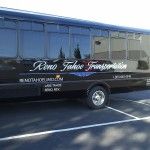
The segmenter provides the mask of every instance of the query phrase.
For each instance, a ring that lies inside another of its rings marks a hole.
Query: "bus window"
[[[5,29],[6,28],[16,29],[17,27],[17,22],[13,20],[5,19],[4,22]]]
[[[47,54],[49,58],[56,59],[60,58],[61,59],[69,58],[69,34],[52,33],[51,33],[49,33],[48,36],[48,45]]]
[[[98,29],[91,28],[90,31],[91,31],[91,35],[94,36],[101,36],[102,34],[102,30]]]
[[[141,42],[142,53],[141,56],[143,60],[145,58],[148,62],[150,58],[150,35],[142,35]]]
[[[22,22],[19,22],[19,28],[25,30],[29,30],[40,31],[44,31],[44,24],[35,22],[24,21],[20,21]]]
[[[57,24],[47,24],[46,27],[46,31],[49,32],[58,32],[58,28],[59,29]]]
[[[47,32],[51,32],[52,34],[52,32],[57,33],[69,33],[69,27],[61,25],[53,24],[47,24],[46,27],[45,27]]]
[[[128,59],[131,60],[140,60],[141,54],[141,45],[140,38],[136,38],[136,37],[134,33],[129,33],[128,36],[128,43],[127,41],[128,47]]]
[[[27,30],[31,30],[32,26],[32,23],[30,22],[24,21],[20,21],[19,24],[19,28],[22,29]]]
[[[79,34],[84,35],[90,35],[90,30],[87,28],[74,27],[70,27],[70,33],[72,34],[74,34],[81,35]]]
[[[111,50],[111,59],[114,60],[122,59],[126,59],[126,53],[127,47],[126,38],[126,34],[122,32],[111,32],[110,46]]]
[[[32,22],[32,30],[37,31],[44,31],[44,24],[40,23]]]
[[[104,37],[108,38],[109,36],[109,32],[105,30],[101,30],[101,36]]]
[[[94,50],[93,59],[99,59],[97,60],[102,59],[109,59],[109,42],[108,37],[104,37],[100,36],[102,37],[94,37],[93,40],[93,48]]]
[[[71,37],[71,52],[72,58],[81,59],[89,59],[90,57],[90,36],[86,35],[82,35],[72,34]]]
[[[1,29],[0,27],[0,57],[16,57],[17,55],[17,34],[16,30],[10,29]]]
[[[59,32],[62,33],[68,33],[69,35],[69,27],[65,26],[60,26],[59,24]]]
[[[4,19],[2,18],[0,18],[0,28],[4,26]]]
[[[32,31],[24,31],[26,30],[22,31],[24,30],[21,31],[20,40],[20,50],[21,48],[23,58],[43,58],[44,56],[44,32]]]

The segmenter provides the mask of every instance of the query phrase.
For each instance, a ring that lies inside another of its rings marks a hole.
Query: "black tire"
[[[104,88],[100,86],[97,86],[92,88],[88,91],[87,98],[86,102],[88,106],[92,109],[99,109],[105,107],[106,104],[109,98],[109,94]]]

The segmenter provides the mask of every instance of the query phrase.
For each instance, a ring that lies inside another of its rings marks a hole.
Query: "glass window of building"
[[[16,57],[17,55],[17,34],[16,30],[10,29],[1,29],[0,27],[0,57]]]
[[[90,57],[90,36],[88,35],[82,35],[72,34],[71,37],[71,52],[72,58],[79,59],[89,59]]]
[[[44,34],[43,32],[29,31],[21,31],[20,40],[20,50],[21,48],[23,58],[35,58],[33,59],[39,58],[43,58],[44,56],[44,47],[45,43],[44,38]]]
[[[125,32],[124,34],[119,32],[112,32],[111,35],[110,43],[111,53],[111,59],[117,60],[118,59],[126,59],[126,55],[127,45],[125,35],[124,36]]]
[[[65,59],[69,58],[69,35],[67,34],[53,33],[49,33],[48,36],[48,45],[47,54],[49,58],[56,59],[63,59],[67,58]]]

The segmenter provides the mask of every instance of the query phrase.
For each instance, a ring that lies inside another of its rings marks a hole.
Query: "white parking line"
[[[115,111],[126,115],[133,118],[137,119],[141,119],[137,117],[124,112],[114,108],[106,106],[107,108]]]
[[[128,99],[124,99],[120,98],[122,99],[115,99],[113,100],[121,101],[122,100],[132,102],[142,104],[148,106],[150,106],[150,104],[144,103],[140,101],[137,101]]]
[[[34,133],[19,135],[6,137],[2,138],[0,138],[0,142],[5,141],[14,140],[26,138],[33,137],[37,136],[48,135],[56,133],[66,132],[78,130],[91,128],[98,127],[106,126],[110,125],[114,125],[119,124],[132,122],[146,120],[150,120],[150,116],[147,117],[139,118],[125,120],[119,121],[110,122],[106,123],[95,124],[82,126],[74,127],[72,128],[60,129],[47,131]]]

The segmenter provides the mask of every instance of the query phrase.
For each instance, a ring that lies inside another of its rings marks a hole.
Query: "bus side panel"
[[[126,67],[128,67],[126,63],[121,63],[115,64],[110,61],[88,60],[46,60],[9,60],[5,59],[0,61],[0,90],[1,92],[0,97],[15,97],[26,96],[24,97],[31,96],[38,96],[49,93],[48,94],[71,91],[86,91],[91,85],[96,84],[106,83],[112,91],[115,89],[119,89],[130,90],[135,89],[140,87],[145,89],[148,87],[150,74],[147,72],[132,72]],[[10,94],[3,94],[8,92]]]

